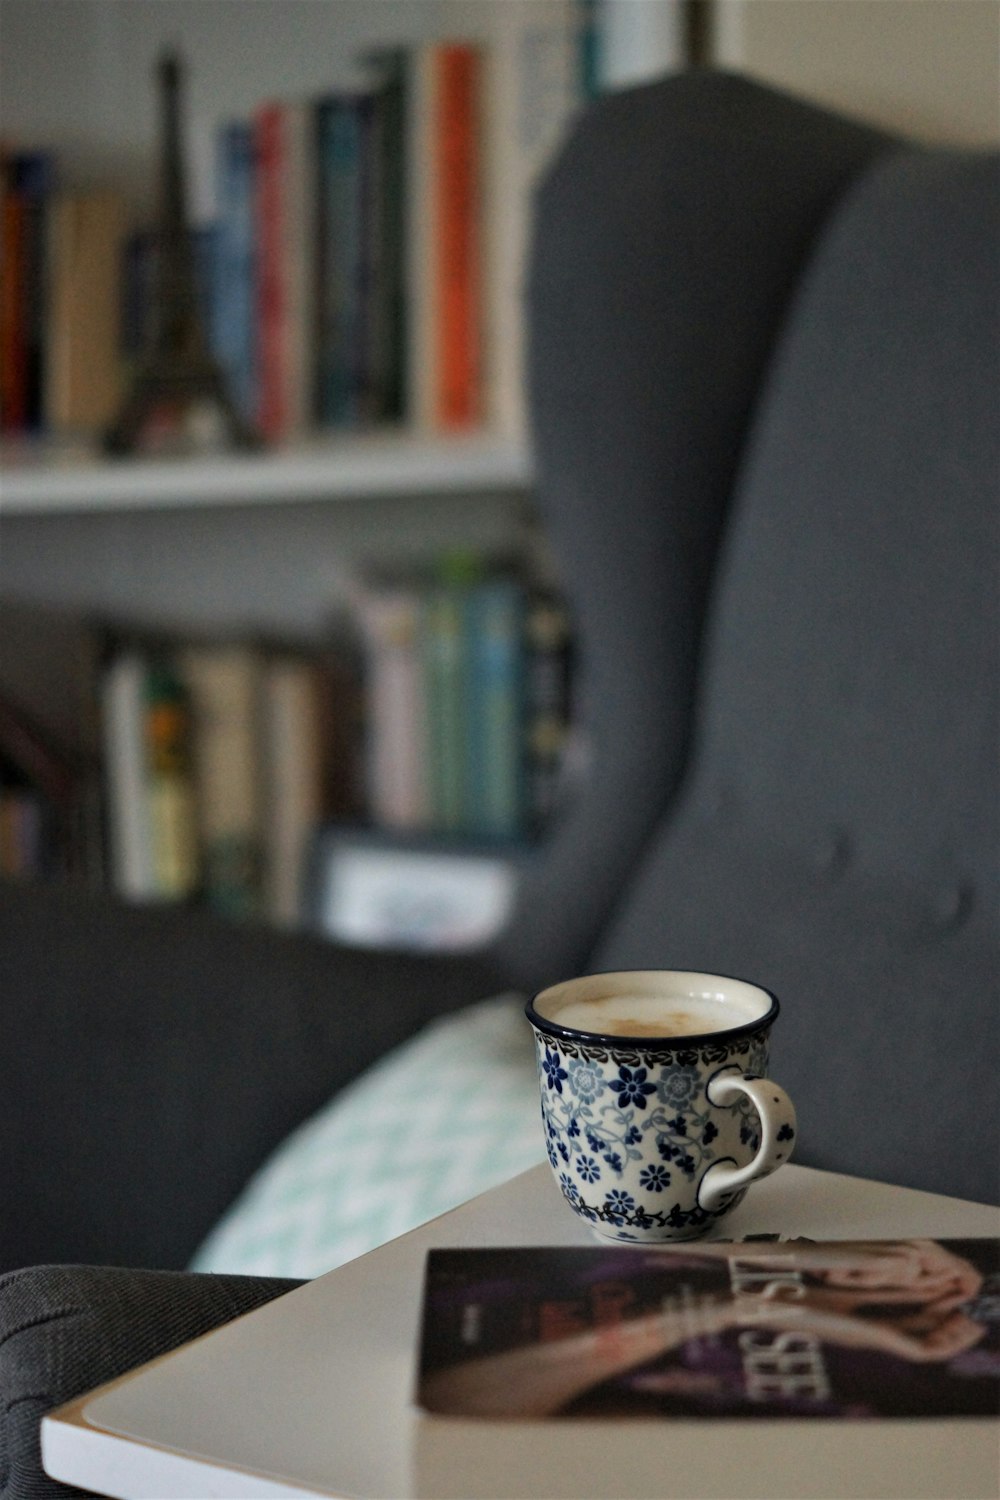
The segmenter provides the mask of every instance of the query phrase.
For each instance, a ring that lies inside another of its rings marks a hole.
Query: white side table
[[[549,1423],[474,1423],[423,1417],[412,1404],[424,1260],[430,1247],[592,1244],[587,1230],[566,1208],[546,1164],[51,1414],[42,1424],[43,1460],[49,1475],[105,1494],[135,1500],[330,1496],[401,1500],[423,1497],[544,1497],[548,1500],[640,1496],[788,1500],[875,1497],[994,1500],[1000,1489],[998,1424],[981,1420],[868,1422],[783,1421],[625,1423],[559,1420]],[[823,1239],[985,1236],[1000,1233],[1000,1211],[986,1206],[790,1165],[757,1186],[727,1222],[727,1237],[767,1233]]]

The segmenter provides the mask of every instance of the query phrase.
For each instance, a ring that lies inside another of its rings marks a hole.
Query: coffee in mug
[[[780,1008],[774,994],[745,980],[692,971],[648,970],[592,975],[551,986],[527,1004],[526,1013],[535,1033],[544,1126],[549,1159],[567,1202],[602,1237],[645,1244],[702,1236],[743,1198],[749,1183],[774,1171],[790,1157],[796,1129],[794,1109],[785,1091],[766,1078],[770,1033]]]

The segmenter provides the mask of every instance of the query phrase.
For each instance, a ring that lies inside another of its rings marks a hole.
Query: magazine
[[[989,1417],[1000,1411],[1000,1238],[853,1242],[701,1243],[652,1250],[614,1247],[431,1250],[427,1259],[417,1403],[433,1414],[487,1419],[610,1418],[844,1418]]]

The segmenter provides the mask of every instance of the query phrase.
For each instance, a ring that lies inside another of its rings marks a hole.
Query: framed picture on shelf
[[[465,952],[482,948],[500,934],[510,917],[526,849],[516,845],[461,842],[432,835],[412,835],[333,825],[319,833],[314,854],[312,913],[316,929],[324,936],[355,946],[408,951]]]

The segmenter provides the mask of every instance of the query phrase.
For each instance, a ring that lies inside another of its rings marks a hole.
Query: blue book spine
[[[318,238],[319,263],[316,419],[322,427],[356,426],[365,414],[366,165],[366,144],[370,127],[370,99],[362,94],[329,95],[317,105],[319,193]]]
[[[219,218],[215,265],[215,288],[208,327],[211,347],[226,375],[234,403],[249,421],[257,411],[257,328],[256,305],[255,159],[252,123],[241,121],[227,124],[220,131],[218,149],[218,192]]]
[[[467,770],[466,774],[467,824],[470,832],[490,837],[517,838],[525,832],[526,788],[525,703],[525,591],[516,579],[496,578],[473,586],[467,598],[468,672]]]
[[[22,198],[25,205],[23,259],[24,280],[21,287],[25,369],[25,396],[24,425],[28,431],[38,431],[44,426],[45,348],[48,295],[48,235],[49,207],[55,178],[55,159],[49,151],[19,153],[12,159],[11,190]]]

